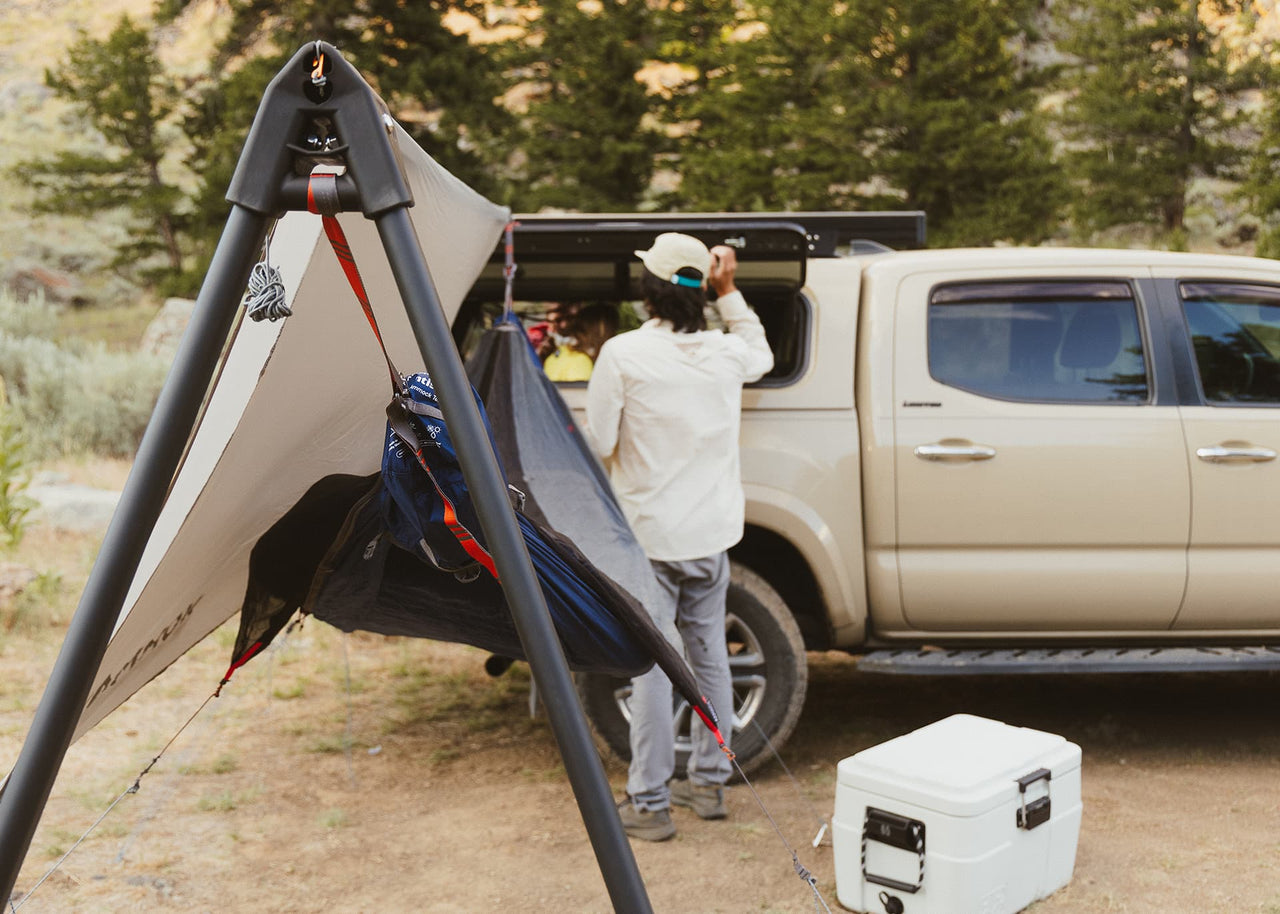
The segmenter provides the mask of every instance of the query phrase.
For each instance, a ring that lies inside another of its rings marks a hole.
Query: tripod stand
[[[392,137],[394,124],[384,105],[358,72],[327,44],[316,42],[300,49],[267,88],[226,197],[233,206],[195,306],[193,316],[159,400],[27,738],[0,802],[0,898],[10,895],[144,551],[186,447],[271,220],[285,212],[308,209],[307,176],[317,163],[341,166],[328,206],[335,210],[358,211],[374,222],[426,369],[431,376],[509,606],[545,707],[612,903],[617,911],[650,911],[648,898],[618,816],[498,467],[407,209],[415,203]]]

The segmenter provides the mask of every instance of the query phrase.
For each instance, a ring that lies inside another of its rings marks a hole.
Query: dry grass
[[[25,914],[135,910],[320,912],[334,910],[463,912],[487,910],[606,912],[610,905],[546,719],[528,718],[529,675],[521,664],[496,681],[484,675],[480,650],[419,640],[342,634],[311,621],[251,664],[183,731],[156,766],[22,908]],[[1036,914],[1191,914],[1280,910],[1280,842],[1275,841],[1274,812],[1280,805],[1280,737],[1271,724],[1280,678],[1265,675],[1203,676],[896,678],[859,674],[846,656],[814,655],[805,715],[784,753],[795,782],[775,768],[759,773],[754,786],[835,911],[834,849],[808,846],[820,817],[831,815],[839,759],[920,725],[960,711],[1063,734],[1084,748],[1084,819],[1074,877],[1069,887],[1033,907]],[[231,620],[70,749],[17,885],[28,890],[130,784],[211,693],[226,666],[235,630]],[[678,836],[667,845],[635,845],[634,852],[656,911],[813,911],[813,905],[771,823],[741,787],[729,791],[730,822],[704,822],[677,810]],[[68,612],[96,547],[94,540],[36,530],[23,545],[24,555],[62,573],[65,589],[41,626],[0,635],[0,761],[15,758],[54,658]],[[80,481],[121,483],[125,465],[63,462],[58,467]],[[616,794],[624,792],[625,766],[609,757],[604,766]]]

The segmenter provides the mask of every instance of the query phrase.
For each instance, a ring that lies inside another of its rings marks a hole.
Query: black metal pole
[[[606,886],[616,911],[646,914],[652,910],[635,858],[622,827],[610,788],[572,682],[567,662],[549,614],[511,506],[496,457],[471,394],[471,388],[422,254],[416,231],[405,208],[395,208],[374,217],[421,353],[448,422],[456,450],[536,684],[540,692]]]
[[[143,553],[185,449],[253,267],[260,254],[268,226],[267,217],[237,206],[232,211],[195,304],[192,320],[185,333],[137,453],[136,458],[20,754],[0,800],[0,899],[9,899]]]

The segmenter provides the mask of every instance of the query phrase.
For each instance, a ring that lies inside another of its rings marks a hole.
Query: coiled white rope
[[[250,318],[258,323],[264,319],[273,322],[289,316],[293,313],[287,303],[287,295],[280,271],[270,265],[269,256],[270,235],[264,243],[263,260],[253,267],[249,280],[244,305]]]

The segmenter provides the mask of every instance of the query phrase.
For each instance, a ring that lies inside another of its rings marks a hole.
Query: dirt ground
[[[340,633],[309,623],[276,651],[254,661],[187,727],[154,768],[19,910],[30,912],[193,911],[363,912],[608,911],[608,898],[548,726],[528,713],[529,675],[521,664],[497,680],[483,674],[483,653],[452,645]],[[782,754],[795,780],[774,765],[752,779],[760,797],[833,911],[837,911],[831,843],[811,847],[820,819],[832,814],[836,763],[844,756],[960,710],[1062,734],[1083,746],[1084,815],[1073,881],[1033,908],[1034,912],[1280,912],[1280,739],[1274,723],[1280,680],[1265,674],[933,679],[862,674],[847,656],[812,655],[812,682],[802,722]],[[71,749],[17,885],[25,893],[120,794],[213,689],[227,661],[232,631],[222,629]],[[809,912],[815,899],[794,871],[789,853],[746,786],[729,792],[730,819],[716,824],[677,810],[678,837],[668,843],[633,846],[653,907],[664,912]],[[1,751],[13,758],[54,652],[54,639],[5,639]],[[610,757],[605,768],[619,796],[625,783],[625,766]]]
[[[484,652],[463,646],[340,632],[311,620],[240,670],[218,698],[207,702],[229,662],[236,621],[232,619],[70,749],[24,864],[14,901],[22,914],[94,914],[119,911],[234,912],[607,912],[610,901],[544,713],[529,716],[530,674],[521,663],[496,680],[483,672]],[[907,677],[859,673],[852,657],[810,654],[810,685],[802,719],[781,757],[751,778],[768,817],[747,786],[729,789],[729,820],[709,823],[676,809],[677,838],[663,844],[634,843],[634,853],[655,912],[812,912],[816,899],[795,873],[788,845],[815,878],[825,904],[838,913],[830,835],[816,849],[810,842],[832,813],[838,760],[953,713],[964,712],[1061,734],[1083,747],[1083,822],[1070,885],[1033,907],[1034,914],[1280,912],[1280,677],[1267,674],[977,677]],[[28,534],[16,559],[62,575],[45,608],[0,609],[0,766],[16,759],[99,539],[37,528]],[[121,486],[127,465],[62,466],[77,483]],[[617,797],[625,792],[625,764],[609,755],[602,762]]]

